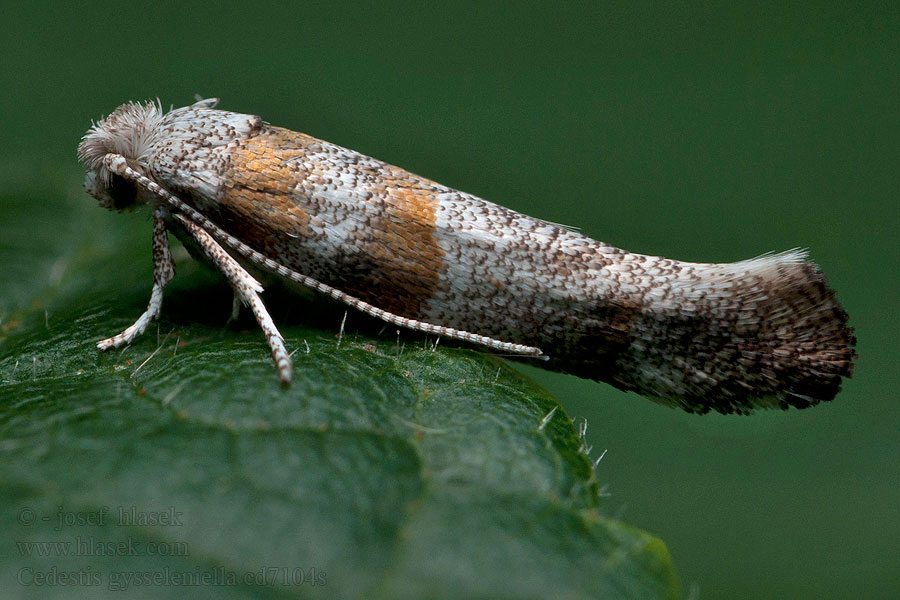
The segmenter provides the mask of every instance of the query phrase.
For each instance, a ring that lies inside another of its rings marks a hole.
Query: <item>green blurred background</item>
[[[735,417],[685,415],[602,384],[521,367],[555,394],[570,414],[587,417],[594,450],[609,448],[598,475],[608,486],[607,511],[659,536],[667,543],[687,589],[703,598],[900,598],[900,414],[898,366],[898,160],[900,156],[900,11],[887,5],[788,7],[783,3],[662,8],[642,3],[423,3],[279,4],[277,8],[221,3],[4,3],[0,41],[0,186],[4,192],[30,194],[50,190],[75,196],[85,211],[101,210],[80,191],[75,146],[88,125],[124,101],[159,97],[165,106],[190,104],[195,94],[222,97],[221,108],[260,114],[268,121],[342,144],[528,214],[580,227],[588,235],[633,251],[699,261],[730,261],[799,246],[808,247],[844,301],[859,337],[857,372],[835,402],[806,411]]]

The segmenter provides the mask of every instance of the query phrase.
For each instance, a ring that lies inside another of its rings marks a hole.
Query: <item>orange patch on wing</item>
[[[288,161],[304,154],[304,147],[317,140],[306,135],[275,127],[264,127],[259,134],[242,143],[231,155],[232,162],[220,201],[220,205],[232,229],[258,248],[267,247],[271,237],[286,234],[297,236],[303,235],[308,225],[310,216],[291,198],[295,188],[300,182],[297,171]]]
[[[357,268],[347,273],[333,273],[325,282],[388,311],[414,318],[419,316],[421,304],[434,297],[440,283],[444,253],[438,245],[436,231],[437,200],[434,196],[434,183],[398,168],[388,165],[367,188],[372,193],[367,208],[352,216],[365,223],[364,231],[356,238],[345,240],[347,254],[354,256]],[[309,164],[310,155],[314,155],[321,141],[307,135],[265,125],[258,134],[241,143],[230,155],[231,164],[219,202],[222,218],[230,231],[243,239],[256,249],[275,257],[280,245],[295,243],[290,238],[302,238],[310,225],[311,216],[303,207],[316,206],[315,198],[303,205],[297,203],[298,194],[316,193],[304,189],[305,184],[325,184],[322,171]],[[302,171],[289,161],[303,157],[306,170]],[[328,203],[322,203],[319,208],[327,210]]]
[[[387,179],[380,198],[383,203],[383,214],[371,224],[370,236],[365,245],[365,252],[371,256],[376,267],[370,271],[364,283],[377,291],[379,299],[378,305],[393,312],[414,317],[419,314],[421,304],[434,297],[440,283],[444,253],[438,245],[436,233],[436,215],[437,201],[425,182],[419,183],[411,174],[409,179]]]

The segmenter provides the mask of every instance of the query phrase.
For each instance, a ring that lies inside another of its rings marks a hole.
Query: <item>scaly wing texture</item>
[[[845,313],[819,270],[798,251],[729,264],[696,264],[626,252],[551,223],[535,219],[452,189],[364,155],[306,135],[264,124],[257,116],[234,114],[197,105],[154,117],[152,136],[143,135],[136,164],[162,185],[192,205],[230,233],[283,264],[397,314],[541,348],[552,357],[547,366],[609,383],[691,411],[745,412],[756,406],[801,407],[832,399],[852,369],[854,339]]]

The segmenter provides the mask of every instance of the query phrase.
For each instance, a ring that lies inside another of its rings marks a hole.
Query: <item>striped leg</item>
[[[292,364],[282,337],[258,295],[264,289],[257,281],[203,229],[181,215],[176,215],[220,272],[226,277],[241,300],[250,307],[265,335],[275,361],[280,381],[285,385],[290,383],[292,376]]]
[[[98,342],[97,347],[101,350],[117,347],[127,344],[144,332],[151,321],[160,315],[163,296],[163,289],[174,275],[174,264],[169,248],[165,222],[161,216],[154,215],[154,224],[152,246],[152,250],[154,266],[154,282],[148,307],[135,323],[116,336]]]

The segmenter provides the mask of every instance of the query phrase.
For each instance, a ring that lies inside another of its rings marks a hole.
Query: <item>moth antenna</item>
[[[108,153],[102,158],[102,163],[109,171],[127,179],[167,202],[174,209],[190,219],[191,223],[204,229],[259,266],[274,272],[281,276],[328,295],[371,316],[401,327],[485,346],[493,350],[548,360],[548,358],[539,348],[522,344],[501,341],[487,336],[403,317],[379,308],[349,294],[286,267],[262,254],[220,228],[216,224],[150,179],[131,168],[123,155]]]

